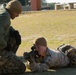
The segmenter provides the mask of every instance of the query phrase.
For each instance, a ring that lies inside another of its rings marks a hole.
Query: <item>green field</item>
[[[70,44],[74,46],[76,46],[76,10],[72,10],[66,11],[61,10],[55,11],[55,10],[53,11],[46,11],[30,12],[26,13],[28,12],[26,12],[19,17],[12,21],[11,25],[16,29],[19,30],[20,33],[22,37],[22,42],[17,53],[18,56],[22,56],[24,52],[28,51],[32,50],[30,49],[33,43],[34,39],[40,36],[41,36],[45,37],[48,43],[48,47],[54,49],[56,49],[59,45],[64,44]],[[52,71],[41,73],[40,72],[39,75],[43,75],[41,74],[47,75],[45,74],[51,75],[49,74],[54,75],[74,75],[76,74],[75,70],[76,72],[76,68],[67,68],[63,69],[59,69],[54,71]],[[38,73],[29,73],[31,72],[27,73],[25,74],[32,75],[38,75],[38,74]],[[28,70],[26,71],[28,72]]]

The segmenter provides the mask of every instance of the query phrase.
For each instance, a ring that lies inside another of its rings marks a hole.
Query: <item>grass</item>
[[[65,44],[70,44],[74,46],[76,46],[76,11],[74,10],[70,11],[72,10],[66,11],[61,10],[55,11],[56,10],[52,11],[45,11],[33,12],[27,13],[20,15],[21,16],[17,18],[11,22],[12,26],[16,29],[19,30],[20,33],[22,37],[22,44],[20,46],[18,52],[17,50],[17,55],[20,56],[24,55],[23,54],[23,52],[29,51],[32,49],[30,49],[33,43],[33,40],[38,37],[41,36],[45,37],[48,43],[48,47],[53,48],[51,49],[55,49],[60,45],[64,43]],[[55,72],[48,72],[48,74],[48,75],[52,74],[50,75],[58,75],[56,74],[61,75],[61,74],[64,75],[73,75],[71,74],[75,75],[72,73],[76,73],[75,70],[76,70],[74,67],[74,69],[69,68],[67,69],[61,69]],[[42,73],[46,75],[47,73],[46,71],[46,73]],[[37,75],[39,74],[34,73]],[[30,74],[31,73],[27,74],[30,75]],[[40,74],[42,74],[41,72]],[[34,75],[33,73],[32,75]],[[68,71],[70,72],[67,72]],[[66,73],[63,73],[64,72]]]
[[[39,72],[38,73],[36,72],[37,73],[26,72],[25,75],[27,74],[28,75],[76,75],[76,71],[75,73],[76,69],[72,68],[74,69],[69,68],[65,68],[65,70],[61,69],[48,71],[49,72],[41,72],[43,73]],[[20,74],[23,75],[25,74]],[[67,71],[67,72],[66,73],[66,71]],[[70,73],[70,71],[71,71],[71,72]]]

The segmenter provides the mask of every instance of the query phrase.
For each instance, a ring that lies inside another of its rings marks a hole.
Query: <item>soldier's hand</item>
[[[23,56],[25,60],[29,61],[31,63],[36,62],[34,60],[34,56],[28,53],[29,52],[24,52]]]
[[[30,63],[34,63],[35,61],[33,56],[31,54],[30,57],[28,60]]]

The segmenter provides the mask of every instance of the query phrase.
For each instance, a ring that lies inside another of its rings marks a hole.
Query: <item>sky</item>
[[[55,2],[66,3],[72,2],[76,2],[76,0],[46,0],[48,3],[53,2]]]

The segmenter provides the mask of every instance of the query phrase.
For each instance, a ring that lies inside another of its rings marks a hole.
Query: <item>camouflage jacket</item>
[[[40,59],[40,62],[36,62],[30,63],[30,67],[31,71],[42,71],[40,72],[48,70],[49,68],[56,67],[64,67],[68,65],[69,61],[68,57],[67,56],[62,54],[60,51],[56,50],[52,50],[48,48],[47,49],[46,56],[41,59],[41,58],[38,58],[38,61]],[[37,60],[37,59],[36,58],[36,60]]]
[[[9,36],[9,28],[11,23],[10,20],[10,16],[6,9],[5,10],[4,6],[0,6],[0,50],[4,49],[7,45],[7,41]]]

